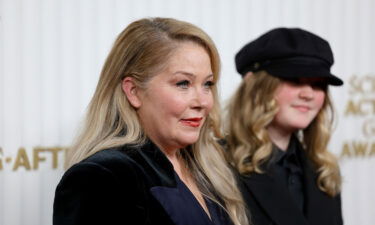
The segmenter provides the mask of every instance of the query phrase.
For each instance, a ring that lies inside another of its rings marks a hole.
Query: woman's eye
[[[188,80],[182,80],[184,81],[180,81],[176,83],[177,86],[183,88],[188,88],[190,83]]]
[[[206,81],[204,85],[206,88],[210,88],[216,84],[212,81],[208,81],[207,82]]]

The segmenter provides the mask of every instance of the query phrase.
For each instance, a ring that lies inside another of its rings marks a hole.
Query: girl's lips
[[[195,127],[199,127],[202,119],[202,117],[198,117],[200,118],[193,118],[181,119],[181,122],[186,125],[188,126]]]
[[[307,106],[301,105],[294,105],[293,107],[300,111],[301,112],[308,112],[311,108]]]

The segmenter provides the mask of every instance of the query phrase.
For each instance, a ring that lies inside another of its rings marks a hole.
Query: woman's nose
[[[196,88],[193,95],[194,95],[192,103],[192,107],[201,109],[202,108],[206,108],[212,101],[212,95],[205,90],[201,90],[198,88]]]

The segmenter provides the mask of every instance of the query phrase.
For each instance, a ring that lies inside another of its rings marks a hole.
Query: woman
[[[327,85],[343,85],[342,80],[331,74],[330,69],[333,63],[333,55],[328,42],[309,32],[300,29],[278,28],[270,31],[244,46],[236,55],[236,66],[238,71],[243,77],[243,81],[230,103],[228,113],[229,126],[227,142],[231,161],[238,171],[243,182],[243,196],[252,216],[253,225],[275,224],[280,225],[342,225],[340,194],[341,180],[338,163],[334,156],[326,150],[329,141],[333,116],[333,111]]]
[[[235,180],[225,162],[221,151],[215,140],[220,139],[219,125],[218,98],[216,86],[219,77],[219,56],[213,43],[207,34],[192,24],[168,18],[152,18],[139,20],[130,24],[118,37],[104,65],[96,90],[89,107],[84,128],[71,150],[68,160],[70,168],[64,175],[56,190],[54,205],[53,223],[57,225],[90,224],[164,224],[248,224],[240,192],[235,187]]]

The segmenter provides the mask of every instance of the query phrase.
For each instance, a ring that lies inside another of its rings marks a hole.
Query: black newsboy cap
[[[330,69],[334,62],[332,51],[328,42],[320,37],[310,32],[297,28],[277,28],[267,32],[244,46],[235,56],[235,60],[237,71],[243,76],[250,71],[254,72],[264,70],[274,76],[286,79],[306,77],[321,77],[326,79],[328,84],[339,86],[343,84],[342,80],[331,73]]]

